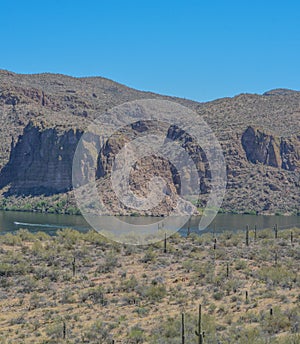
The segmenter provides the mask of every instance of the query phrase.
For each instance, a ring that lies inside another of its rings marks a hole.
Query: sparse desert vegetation
[[[0,314],[0,343],[141,343],[157,344],[182,343],[182,314],[184,314],[185,344],[199,343],[199,338],[195,333],[198,328],[198,306],[202,305],[202,325],[204,344],[231,343],[263,343],[292,344],[300,343],[300,229],[278,231],[276,238],[273,230],[254,231],[234,233],[191,235],[185,239],[177,234],[167,239],[166,253],[162,242],[147,247],[129,246],[110,242],[95,232],[82,233],[69,229],[58,231],[56,236],[51,237],[42,232],[34,234],[22,229],[15,234],[7,234],[0,237]]]

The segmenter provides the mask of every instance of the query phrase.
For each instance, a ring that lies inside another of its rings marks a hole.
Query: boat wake
[[[64,228],[67,226],[47,224],[42,224],[30,223],[20,222],[14,221],[14,224],[20,226],[20,225],[33,227],[39,227],[56,228]]]

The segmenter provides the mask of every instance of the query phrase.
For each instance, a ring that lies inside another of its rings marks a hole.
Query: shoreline
[[[237,211],[226,211],[222,209],[221,211],[218,211],[217,215],[246,215],[255,217],[256,216],[282,216],[286,217],[293,216],[300,217],[300,211],[296,213],[283,213],[279,212],[271,213],[264,213],[257,211],[256,212],[248,211],[241,212]],[[0,211],[11,212],[17,212],[32,213],[45,214],[62,215],[79,216],[83,216],[78,209],[73,213],[66,211],[59,212],[55,211],[42,211],[38,209],[34,209],[14,208],[15,207],[10,208],[6,208],[0,207]],[[126,214],[118,214],[114,215],[108,214],[102,216],[133,217],[145,217],[152,218],[168,217],[168,215],[160,214],[162,215],[143,215],[136,213],[130,213]],[[192,217],[202,216],[202,214],[200,213],[195,215],[192,215]]]

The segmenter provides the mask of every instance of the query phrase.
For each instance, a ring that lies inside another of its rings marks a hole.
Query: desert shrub
[[[199,243],[201,245],[211,245],[211,242],[212,244],[214,238],[212,234],[210,233],[205,233],[200,235],[200,236],[195,233],[194,232],[192,236],[191,234],[192,239],[196,242],[194,243]]]
[[[19,229],[16,234],[22,241],[34,241],[36,238],[34,234],[29,232],[27,229]]]
[[[57,269],[40,264],[40,265],[35,268],[33,272],[33,276],[38,280],[41,280],[47,278],[52,282],[56,282],[62,277],[61,272],[59,269]]]
[[[47,205],[47,203],[43,200],[36,202],[35,206],[34,206],[36,210],[43,212],[44,212]]]
[[[26,275],[29,271],[30,269],[28,264],[24,261],[19,262],[15,261],[14,263],[13,258],[13,256],[11,256],[11,261],[6,261],[0,262],[0,276],[4,276],[7,277],[15,275]]]
[[[131,328],[128,335],[129,341],[130,344],[136,344],[143,343],[145,338],[144,331],[142,328],[138,326],[135,326]]]
[[[11,325],[22,324],[26,323],[25,314],[21,314],[16,317],[11,319],[10,322]]]
[[[43,305],[45,302],[45,298],[37,293],[38,292],[34,292],[30,294],[29,303],[30,306],[29,307],[30,310],[43,306]]]
[[[0,275],[0,288],[7,289],[11,288],[12,286],[13,288],[14,282],[12,280],[12,279],[5,277],[1,277]],[[5,296],[2,297],[5,298]]]
[[[274,235],[273,231],[270,229],[262,229],[264,230],[259,230],[257,233],[257,237],[260,239],[268,239],[273,237]]]
[[[224,293],[220,291],[216,291],[218,292],[213,293],[213,297],[214,299],[219,301],[220,300],[223,298],[224,294]]]
[[[138,282],[135,276],[131,276],[130,279],[125,280],[121,282],[121,289],[124,291],[128,292],[132,291],[136,289],[138,285]]]
[[[71,290],[67,289],[64,289],[62,293],[60,302],[63,304],[65,304],[74,303],[75,301],[74,294]]]
[[[173,317],[169,317],[166,319],[159,319],[158,326],[152,330],[149,342],[152,344],[181,344],[181,317],[180,312],[177,316]],[[204,313],[203,318],[203,331],[205,331],[205,343],[213,344],[217,343],[216,338],[216,325],[213,317]],[[197,338],[195,334],[195,330],[197,329],[197,317],[188,313],[185,316],[185,339],[188,344],[197,342]]]
[[[83,342],[86,343],[109,343],[113,340],[109,332],[108,326],[104,323],[102,321],[96,320],[82,335]]]
[[[68,214],[73,215],[80,215],[81,213],[79,209],[75,207],[68,207],[65,212]]]
[[[244,324],[243,326],[233,327],[231,329],[228,336],[228,333],[221,337],[223,342],[227,344],[235,343],[242,344],[264,344],[269,343],[262,336],[262,334],[259,328],[246,327]]]
[[[107,243],[107,239],[103,236],[94,230],[89,230],[88,232],[84,234],[82,238],[86,241],[90,243],[94,244],[98,246],[101,246]]]
[[[5,235],[1,236],[0,237],[0,242],[2,242],[4,244],[12,246],[20,246],[22,243],[22,241],[20,237],[15,235],[11,233],[6,233]]]
[[[143,263],[154,262],[156,259],[156,253],[154,251],[152,247],[149,247],[145,253],[145,254],[141,259],[140,261]]]
[[[188,259],[183,261],[182,266],[184,268],[185,272],[196,271],[197,271],[197,269],[199,265],[199,263],[193,259]]]
[[[135,309],[134,312],[136,312],[139,316],[143,317],[141,316],[147,316],[149,313],[149,309],[144,307],[139,307]]]
[[[138,252],[138,248],[136,246],[132,245],[124,245],[124,254],[125,256],[129,256],[133,254]]]
[[[107,302],[104,297],[104,289],[101,287],[103,286],[98,286],[94,288],[91,288],[88,290],[82,293],[80,297],[82,302],[87,302],[85,301],[90,300],[94,303],[105,305],[107,304]]]
[[[235,269],[238,270],[243,270],[247,268],[247,262],[244,260],[239,259],[235,261]]]
[[[264,331],[269,333],[270,334],[275,334],[280,332],[289,330],[291,325],[289,318],[283,313],[279,307],[275,307],[273,310],[273,315],[268,314],[267,316],[263,316],[261,325]]]
[[[113,252],[109,252],[105,257],[103,261],[99,264],[96,271],[101,273],[105,273],[112,272],[115,268],[119,266],[118,259],[117,255]]]
[[[241,280],[239,279],[230,279],[224,283],[223,291],[224,290],[226,291],[228,295],[232,292],[236,292],[243,284]]]
[[[181,343],[180,332],[181,325],[180,318],[179,316],[175,318],[168,317],[166,320],[160,321],[160,322],[158,326],[152,330],[150,343],[153,344],[169,344],[174,343],[178,344]]]
[[[35,233],[34,235],[35,239],[37,239],[43,241],[51,240],[51,236],[48,234],[44,232],[38,231],[40,232]]]
[[[146,288],[145,293],[145,297],[151,301],[159,301],[165,297],[167,293],[166,289],[164,285],[160,284],[161,285],[151,285]]]
[[[2,263],[1,261],[0,266],[0,276],[6,276],[4,277],[12,276],[14,274],[14,270],[12,265],[7,263]]]
[[[31,276],[24,276],[23,278],[18,281],[18,283],[20,286],[20,288],[18,292],[23,293],[30,293],[37,289],[38,284],[36,280],[36,279]]]
[[[82,235],[81,233],[73,229],[65,228],[65,229],[57,231],[57,235],[58,241],[64,244],[64,245],[71,246],[71,247],[75,244],[81,239]]]
[[[35,241],[32,246],[31,249],[32,254],[39,257],[42,257],[44,253],[44,249],[45,250],[43,245],[41,241]]]
[[[273,267],[263,267],[257,271],[257,277],[267,283],[270,283],[274,285],[279,285],[283,287],[288,287],[290,286],[297,281],[297,274],[292,271],[287,270],[285,267],[277,266]]]
[[[50,338],[51,339],[56,339],[54,340],[62,339],[63,337],[63,321],[57,321],[53,323],[48,325],[46,328],[46,333]]]

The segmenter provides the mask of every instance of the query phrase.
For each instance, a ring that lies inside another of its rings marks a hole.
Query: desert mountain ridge
[[[287,89],[273,89],[261,94],[241,94],[231,98],[227,97],[203,103],[136,90],[108,79],[97,77],[84,77],[78,78],[57,74],[46,73],[26,75],[0,70],[0,180],[2,209],[18,208],[28,210],[67,212],[76,207],[72,194],[72,184],[71,179],[73,154],[82,134],[87,127],[100,113],[107,112],[115,106],[138,99],[161,99],[176,102],[189,108],[204,118],[214,132],[220,143],[226,160],[227,174],[227,188],[222,210],[232,212],[244,212],[270,214],[274,213],[293,214],[299,213],[300,196],[299,182],[300,160],[300,92]],[[174,206],[178,189],[178,175],[165,161],[157,161],[154,157],[140,162],[139,170],[134,170],[132,185],[133,191],[144,197],[147,192],[146,184],[148,179],[144,177],[147,171],[160,174],[168,181],[169,193],[168,198],[158,208],[146,215],[155,215],[166,214]],[[113,137],[107,142],[104,150],[100,152],[97,171],[99,189],[109,206],[111,212],[125,214],[133,211],[119,204],[107,182],[111,167],[112,157],[116,155],[124,143],[138,135],[137,129],[133,126],[119,138]],[[174,128],[166,128],[166,136],[172,140],[176,140],[186,147],[196,164],[199,172],[201,195],[197,203],[200,208],[204,207],[210,190],[210,180],[209,165],[204,154],[188,143],[188,138],[183,134],[179,135]],[[145,125],[146,130],[153,130],[153,127]]]

